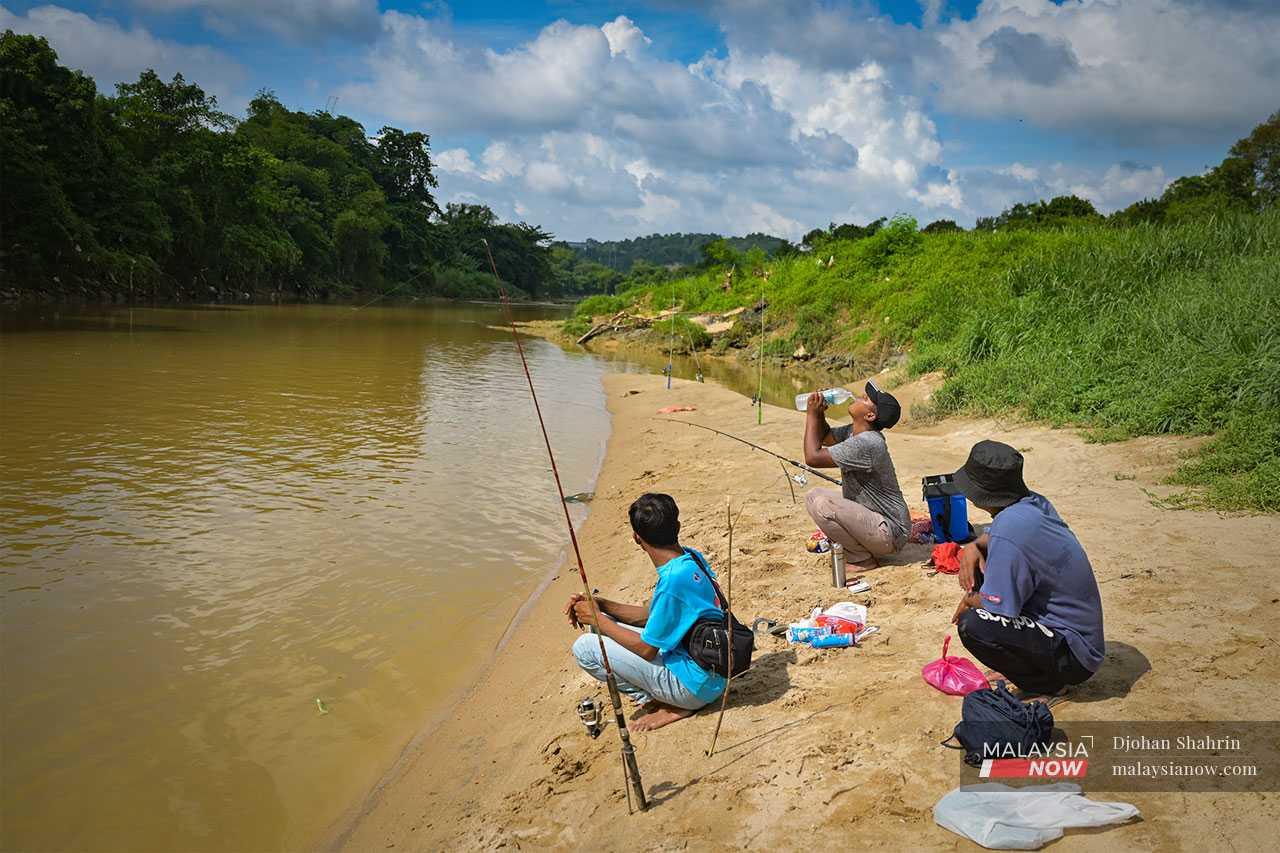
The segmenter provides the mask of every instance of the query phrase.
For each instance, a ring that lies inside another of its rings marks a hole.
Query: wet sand
[[[960,699],[939,694],[920,680],[919,667],[937,657],[960,591],[953,577],[926,575],[927,546],[912,545],[866,576],[873,589],[859,596],[882,631],[859,648],[819,651],[762,638],[751,671],[735,682],[715,757],[704,758],[717,717],[712,708],[657,732],[632,734],[652,809],[628,817],[615,731],[591,741],[572,712],[576,701],[591,694],[608,704],[604,689],[579,671],[568,652],[575,635],[561,616],[564,602],[580,586],[576,573],[563,567],[468,696],[420,737],[380,786],[333,835],[335,848],[359,851],[522,848],[605,849],[798,849],[835,844],[888,849],[978,849],[932,822],[932,806],[957,784],[957,755],[938,746],[959,719]],[[1190,444],[1186,439],[1154,438],[1091,446],[1071,432],[1013,423],[951,420],[923,427],[904,423],[888,435],[900,482],[913,512],[922,512],[919,477],[957,468],[976,439],[996,437],[1024,451],[1028,484],[1054,502],[1090,554],[1103,593],[1108,649],[1103,669],[1054,712],[1060,721],[1274,719],[1280,672],[1273,639],[1280,634],[1280,606],[1269,546],[1280,534],[1280,520],[1156,509],[1148,496],[1172,491],[1158,483]],[[614,426],[592,510],[579,536],[591,581],[608,598],[640,602],[650,597],[654,568],[631,541],[625,508],[642,491],[669,491],[681,505],[684,543],[703,550],[724,578],[726,497],[746,507],[734,532],[733,589],[738,617],[800,618],[813,606],[847,598],[831,588],[828,558],[806,553],[802,544],[814,527],[804,510],[802,491],[824,484],[815,478],[792,499],[777,460],[701,430],[658,422],[657,408],[674,404],[698,407],[680,415],[799,457],[803,414],[767,406],[761,427],[746,399],[720,387],[679,381],[668,392],[661,376],[623,375],[605,377]],[[1280,824],[1280,794],[1094,794],[1139,806],[1143,820],[1102,831],[1069,832],[1054,850],[1265,848]],[[927,381],[900,389],[903,402],[928,395]]]

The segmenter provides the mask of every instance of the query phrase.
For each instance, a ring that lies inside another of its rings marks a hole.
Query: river
[[[312,846],[369,790],[411,737],[476,677],[520,605],[561,560],[567,537],[521,367],[497,306],[442,304],[404,307],[311,306],[7,310],[0,314],[0,780],[0,848],[16,850],[280,850]],[[650,370],[657,365],[609,361],[526,338],[526,350],[567,492],[591,491],[610,428],[600,378],[605,370]],[[768,399],[786,401],[797,383],[770,373]],[[556,317],[563,309],[517,306],[517,319]],[[746,385],[751,373],[728,370],[727,382]]]

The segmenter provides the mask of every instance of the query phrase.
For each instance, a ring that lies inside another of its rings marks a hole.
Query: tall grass
[[[783,353],[798,343],[819,354],[846,354],[865,363],[892,351],[908,351],[911,373],[942,369],[949,377],[934,399],[940,412],[983,414],[1012,411],[1059,425],[1081,426],[1097,441],[1160,433],[1218,434],[1174,475],[1173,482],[1194,488],[1174,503],[1234,510],[1280,511],[1280,210],[1263,214],[1220,217],[1177,226],[1089,227],[1061,230],[921,235],[910,220],[896,220],[868,240],[829,242],[819,253],[771,262],[765,291],[772,330],[767,352]],[[686,312],[722,312],[759,300],[764,279],[740,269],[729,292],[722,291],[723,270],[710,270],[675,282],[622,294],[620,302],[655,310],[669,306],[672,296]]]

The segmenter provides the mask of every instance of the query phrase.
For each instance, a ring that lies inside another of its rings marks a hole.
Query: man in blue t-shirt
[[[1102,663],[1105,648],[1100,593],[1092,567],[1079,541],[1046,498],[1029,490],[1022,479],[1023,456],[1013,448],[998,441],[981,441],[973,447],[963,468],[953,478],[969,500],[994,517],[988,532],[964,548],[958,578],[965,593],[953,617],[962,643],[977,659],[1009,680],[1026,696],[1056,696],[1091,677]]]
[[[677,504],[669,495],[648,493],[635,500],[628,510],[635,543],[651,558],[659,577],[649,605],[627,605],[595,596],[595,609],[601,614],[597,625],[591,603],[583,594],[572,595],[564,611],[573,627],[598,627],[619,690],[641,705],[643,714],[635,720],[634,730],[654,730],[687,716],[719,697],[725,688],[726,678],[705,670],[692,660],[684,646],[685,636],[702,616],[724,619],[724,613],[713,583],[714,575],[699,551],[682,547],[678,540],[679,524]],[[577,638],[572,651],[580,666],[599,681],[607,680],[601,654],[601,638],[593,631]]]

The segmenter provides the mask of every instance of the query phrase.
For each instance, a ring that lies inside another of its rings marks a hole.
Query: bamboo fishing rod
[[[621,742],[622,756],[626,781],[624,785],[630,810],[632,789],[640,810],[645,811],[648,805],[629,732],[620,694],[599,626],[600,615],[592,589],[588,580],[552,449],[530,372],[505,289],[502,285],[487,240],[482,238],[491,267],[507,316],[530,391],[564,514],[586,599],[590,604],[593,623],[598,640],[602,664],[606,673],[606,680]]]
[[[657,420],[688,425],[710,431],[716,434],[742,443],[756,450],[763,452],[797,468],[813,474],[838,486],[842,486],[842,481],[832,477],[812,467],[798,461],[790,459],[739,437],[702,424],[671,418],[657,418]]]

